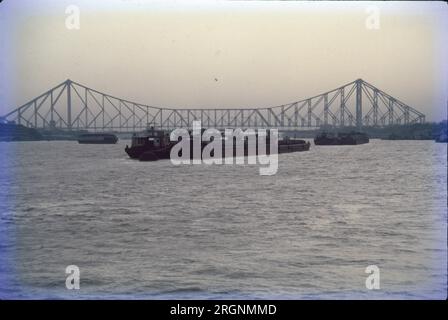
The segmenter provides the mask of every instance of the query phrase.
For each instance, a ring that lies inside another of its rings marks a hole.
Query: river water
[[[426,141],[392,141],[372,140],[369,144],[357,146],[311,146],[311,151],[279,155],[278,173],[272,176],[260,176],[258,165],[189,165],[173,166],[170,161],[140,162],[129,159],[124,151],[126,140],[113,145],[81,145],[70,141],[0,143],[0,298],[143,298],[156,299],[261,298],[282,299],[337,298],[372,299],[447,298],[447,145]],[[77,265],[80,270],[80,290],[66,290],[67,265]],[[368,265],[378,265],[380,289],[371,291],[365,287]]]

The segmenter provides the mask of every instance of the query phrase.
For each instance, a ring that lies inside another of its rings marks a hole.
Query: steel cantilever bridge
[[[12,122],[34,128],[49,129],[133,132],[152,126],[156,128],[169,129],[192,126],[193,121],[200,120],[203,127],[225,128],[240,127],[278,128],[280,130],[296,130],[326,126],[342,127],[353,126],[360,128],[364,126],[383,126],[401,124],[424,123],[425,115],[363,80],[359,79],[332,90],[303,100],[278,106],[265,108],[215,109],[180,109],[156,107],[125,100],[99,91],[70,80],[67,80],[1,117],[0,122]]]

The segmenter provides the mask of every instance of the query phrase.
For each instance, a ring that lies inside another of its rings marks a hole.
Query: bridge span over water
[[[131,132],[142,130],[150,126],[167,129],[192,126],[193,121],[200,120],[203,127],[226,128],[277,128],[281,130],[296,130],[316,128],[323,126],[345,127],[382,126],[401,124],[424,123],[425,115],[360,78],[340,87],[306,99],[273,107],[228,109],[217,108],[203,109],[188,109],[156,107],[127,100],[102,92],[70,80],[65,81],[6,114],[0,117],[1,122],[12,122],[33,128],[44,129],[56,128],[66,130],[112,131]]]

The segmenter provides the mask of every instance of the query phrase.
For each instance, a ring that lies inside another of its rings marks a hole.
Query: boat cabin
[[[151,147],[158,148],[166,146],[170,143],[169,133],[163,130],[157,130],[152,127],[141,133],[134,133],[132,137],[132,147],[147,146]]]

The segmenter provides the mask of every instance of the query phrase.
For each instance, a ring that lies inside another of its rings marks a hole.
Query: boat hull
[[[435,140],[435,142],[440,143],[448,143],[448,135],[446,134],[442,134],[438,136]]]
[[[131,159],[138,159],[142,161],[153,161],[163,159],[169,159],[170,157],[171,146],[163,148],[154,149],[145,147],[146,146],[130,147],[126,146],[125,151]],[[151,157],[148,155],[152,154]]]
[[[130,147],[126,146],[125,151],[131,159],[138,159],[141,161],[153,161],[163,159],[170,159],[171,148],[176,144],[171,145],[163,148],[154,149],[156,148],[150,148],[146,146],[138,146]],[[286,143],[279,143],[278,148],[278,154],[297,152],[305,151],[309,151],[310,147],[310,143],[303,141],[299,143],[290,142]],[[222,152],[222,157],[235,157],[237,154],[236,146],[233,146],[233,150],[228,150],[225,145],[223,145]],[[244,149],[244,156],[253,156],[258,154],[258,148],[256,148],[254,154],[250,153],[246,145]],[[267,155],[271,154],[269,148],[267,148],[266,153]],[[203,142],[201,150],[208,144],[204,143]],[[193,154],[191,153],[189,158],[193,159]],[[213,151],[211,156],[214,156]],[[190,150],[194,150],[191,147]],[[201,159],[202,157],[202,151],[201,153]]]
[[[330,145],[328,146],[335,145],[357,145],[369,143],[369,140],[357,140],[349,139],[345,140],[329,139],[315,139],[314,141],[315,145]]]
[[[78,143],[81,144],[116,144],[118,140],[117,136],[116,136],[112,134],[86,134],[78,137]]]
[[[334,136],[324,134],[317,136],[314,140],[315,145],[324,146],[347,145],[357,145],[369,143],[369,138],[366,134],[358,133],[352,133],[348,134],[342,134]]]
[[[298,152],[305,151],[309,151],[310,147],[310,143],[309,142],[307,143],[294,144],[284,145],[279,145],[278,149],[278,153],[280,154],[285,153]]]
[[[78,141],[79,144],[115,144],[118,142],[116,141],[104,141],[100,142],[94,141]]]

